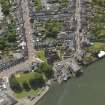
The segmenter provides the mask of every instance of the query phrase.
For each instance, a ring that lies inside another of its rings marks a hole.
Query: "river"
[[[83,75],[77,78],[73,78],[69,80],[65,83],[64,83],[61,85],[55,84],[52,86],[51,87],[50,91],[41,99],[37,105],[105,105],[105,59],[103,59],[99,61],[85,68],[84,69],[83,67],[84,71]]]

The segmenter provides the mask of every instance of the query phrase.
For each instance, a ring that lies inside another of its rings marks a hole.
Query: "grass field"
[[[88,52],[95,53],[96,52],[97,53],[102,50],[105,50],[105,43],[95,42],[93,45],[88,48],[87,49]]]
[[[29,72],[31,73],[19,73],[15,74],[15,76],[18,82],[21,84],[27,81],[27,83],[30,79],[35,78],[33,77],[37,74],[33,72]]]
[[[29,83],[29,80],[33,78],[35,77],[33,76],[38,76],[38,74],[34,72],[29,72],[31,73],[19,73],[15,74],[16,79],[22,87],[23,82],[24,83],[25,82]],[[29,91],[27,91],[23,89],[23,91],[19,93],[14,93],[14,94],[18,99],[23,98],[29,96],[33,96],[34,94],[34,96],[38,94],[40,91],[41,93],[42,88],[34,89],[31,88]]]
[[[37,52],[37,54],[38,58],[45,62],[47,61],[45,55],[44,50],[41,50]]]
[[[20,99],[28,96],[35,96],[39,94],[37,93],[40,93],[42,89],[40,88],[39,88],[35,90],[31,89],[30,91],[25,91],[25,90],[20,93],[15,93],[13,94],[17,97],[16,98]]]

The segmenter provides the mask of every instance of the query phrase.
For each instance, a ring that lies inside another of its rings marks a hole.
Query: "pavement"
[[[21,3],[23,11],[23,15],[24,25],[26,37],[28,50],[29,56],[29,61],[32,60],[30,61],[34,60],[35,56],[35,50],[33,44],[33,40],[32,31],[32,27],[30,21],[29,12],[28,1],[26,0],[22,0]]]
[[[81,37],[83,37],[83,33],[80,32],[81,28],[81,6],[80,2],[82,2],[80,0],[76,0],[76,6],[75,19],[77,22],[77,29],[75,33],[76,35],[75,39],[76,43],[76,51],[75,55],[78,56],[80,54],[81,50]]]

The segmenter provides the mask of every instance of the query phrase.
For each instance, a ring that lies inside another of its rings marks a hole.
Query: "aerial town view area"
[[[105,105],[105,99],[104,101],[105,93],[105,56],[105,0],[0,0],[0,105]]]

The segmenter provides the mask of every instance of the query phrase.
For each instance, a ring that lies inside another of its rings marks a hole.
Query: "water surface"
[[[94,64],[93,64],[86,68],[84,68],[84,73],[81,77],[77,78],[73,78],[68,81],[65,83],[61,85],[55,84],[52,86],[50,90],[43,99],[41,99],[37,105],[105,105],[105,59],[99,61]]]

